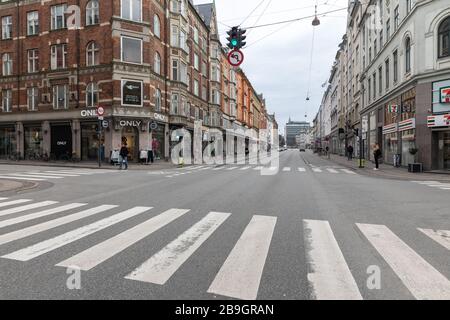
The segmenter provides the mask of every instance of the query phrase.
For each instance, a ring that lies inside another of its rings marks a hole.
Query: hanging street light
[[[317,16],[317,4],[315,7],[315,17],[313,21],[312,20],[312,25],[315,26],[316,26],[320,25],[320,21]]]

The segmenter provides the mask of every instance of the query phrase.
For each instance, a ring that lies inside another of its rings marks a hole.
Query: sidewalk
[[[331,155],[329,160],[333,162],[353,170],[361,174],[377,177],[391,179],[411,180],[418,181],[429,181],[450,182],[450,174],[442,173],[433,173],[429,172],[419,173],[411,173],[405,168],[396,168],[391,165],[384,164],[380,164],[378,172],[374,170],[375,166],[373,162],[366,160],[365,163],[365,168],[359,168],[359,159],[354,159],[350,161],[345,157],[337,155]],[[326,155],[321,157],[324,159],[327,159]]]

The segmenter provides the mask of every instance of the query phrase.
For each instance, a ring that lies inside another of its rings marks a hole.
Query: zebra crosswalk
[[[57,181],[62,179],[75,177],[88,176],[98,174],[112,173],[117,171],[113,170],[101,169],[65,169],[61,170],[38,170],[23,172],[8,173],[0,175],[0,179],[4,179],[24,181],[34,181],[38,182],[43,181]]]
[[[151,235],[158,236],[158,232],[188,214],[192,209],[171,208],[163,212],[148,206],[138,206],[129,208],[108,204],[94,206],[84,203],[60,203],[56,201],[35,201],[28,199],[16,199],[0,198],[0,205],[4,208],[0,214],[0,239],[1,259],[18,261],[25,264],[65,246],[65,259],[55,264],[56,268],[78,268],[86,272],[100,270],[110,260]],[[257,299],[261,285],[268,278],[263,275],[268,272],[265,268],[273,246],[274,236],[280,217],[265,215],[253,215],[237,239],[230,243],[231,252],[224,254],[218,265],[214,266],[215,272],[205,290],[209,294],[230,298],[252,300]],[[333,232],[333,224],[326,220],[298,220],[298,233],[303,233],[305,253],[298,250],[297,254],[306,258],[308,291],[311,299],[331,300],[338,299],[359,300],[364,299],[364,294],[357,282],[346,256]],[[449,269],[434,266],[385,225],[355,223],[355,227],[361,232],[365,245],[372,247],[375,255],[386,263],[415,299],[450,299],[450,282],[446,275]],[[206,212],[193,220],[191,225],[179,231],[153,254],[149,253],[138,257],[139,262],[120,271],[126,281],[163,286],[178,273],[183,273],[183,267],[202,251],[202,247],[211,239],[212,235],[224,229],[225,222],[233,217],[233,213],[219,212]],[[125,222],[129,225],[132,217],[149,216],[146,220],[130,227],[113,236],[91,244],[82,251],[74,251],[72,243]],[[450,251],[450,231],[419,228],[412,230],[443,250]],[[40,233],[39,241],[19,248],[15,244],[13,252],[5,252],[4,245]],[[54,228],[78,221],[82,226],[55,235]],[[20,228],[14,231],[1,231],[8,225]],[[286,261],[277,261],[277,263],[288,263],[292,257],[286,255]],[[53,230],[48,238],[43,237],[43,232]],[[292,285],[297,286],[301,279],[293,279]],[[22,222],[28,222],[27,227],[21,227]],[[37,222],[44,218],[48,218],[45,222]],[[82,222],[88,217],[92,218],[87,222]],[[303,244],[298,243],[298,248],[303,248]],[[95,219],[102,212],[102,218]]]
[[[356,175],[357,173],[349,169],[333,167],[296,167],[288,166],[272,167],[257,165],[221,165],[219,166],[207,165],[201,166],[194,166],[177,169],[171,171],[149,172],[149,174],[156,175],[163,175],[167,178],[173,178],[197,173],[206,171],[210,171],[212,173],[229,172],[239,172],[243,173],[248,172],[261,172],[264,170],[269,173],[284,174],[295,174],[306,173],[325,174],[340,175],[338,174],[351,175]]]
[[[449,183],[445,183],[434,181],[410,181],[413,183],[427,186],[428,187],[434,188],[442,190],[450,190],[450,181]]]

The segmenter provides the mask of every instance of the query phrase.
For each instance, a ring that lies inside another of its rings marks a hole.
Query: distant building
[[[310,123],[306,122],[301,122],[291,121],[291,119],[289,119],[289,121],[286,125],[286,130],[285,135],[286,139],[286,143],[288,147],[296,147],[298,144],[296,140],[296,136],[299,136],[305,134],[309,134],[311,127],[310,128]]]

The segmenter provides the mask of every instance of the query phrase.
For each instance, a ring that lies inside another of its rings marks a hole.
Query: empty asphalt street
[[[157,299],[179,300],[249,299],[274,300],[348,299],[450,299],[450,184],[436,181],[401,180],[372,177],[338,165],[308,151],[289,150],[280,153],[279,167],[270,168],[274,174],[261,176],[261,167],[251,164],[214,166],[202,165],[162,170],[113,170],[109,167],[97,170],[91,169],[10,165],[0,165],[0,179],[38,183],[37,187],[25,191],[0,193],[0,299]]]

